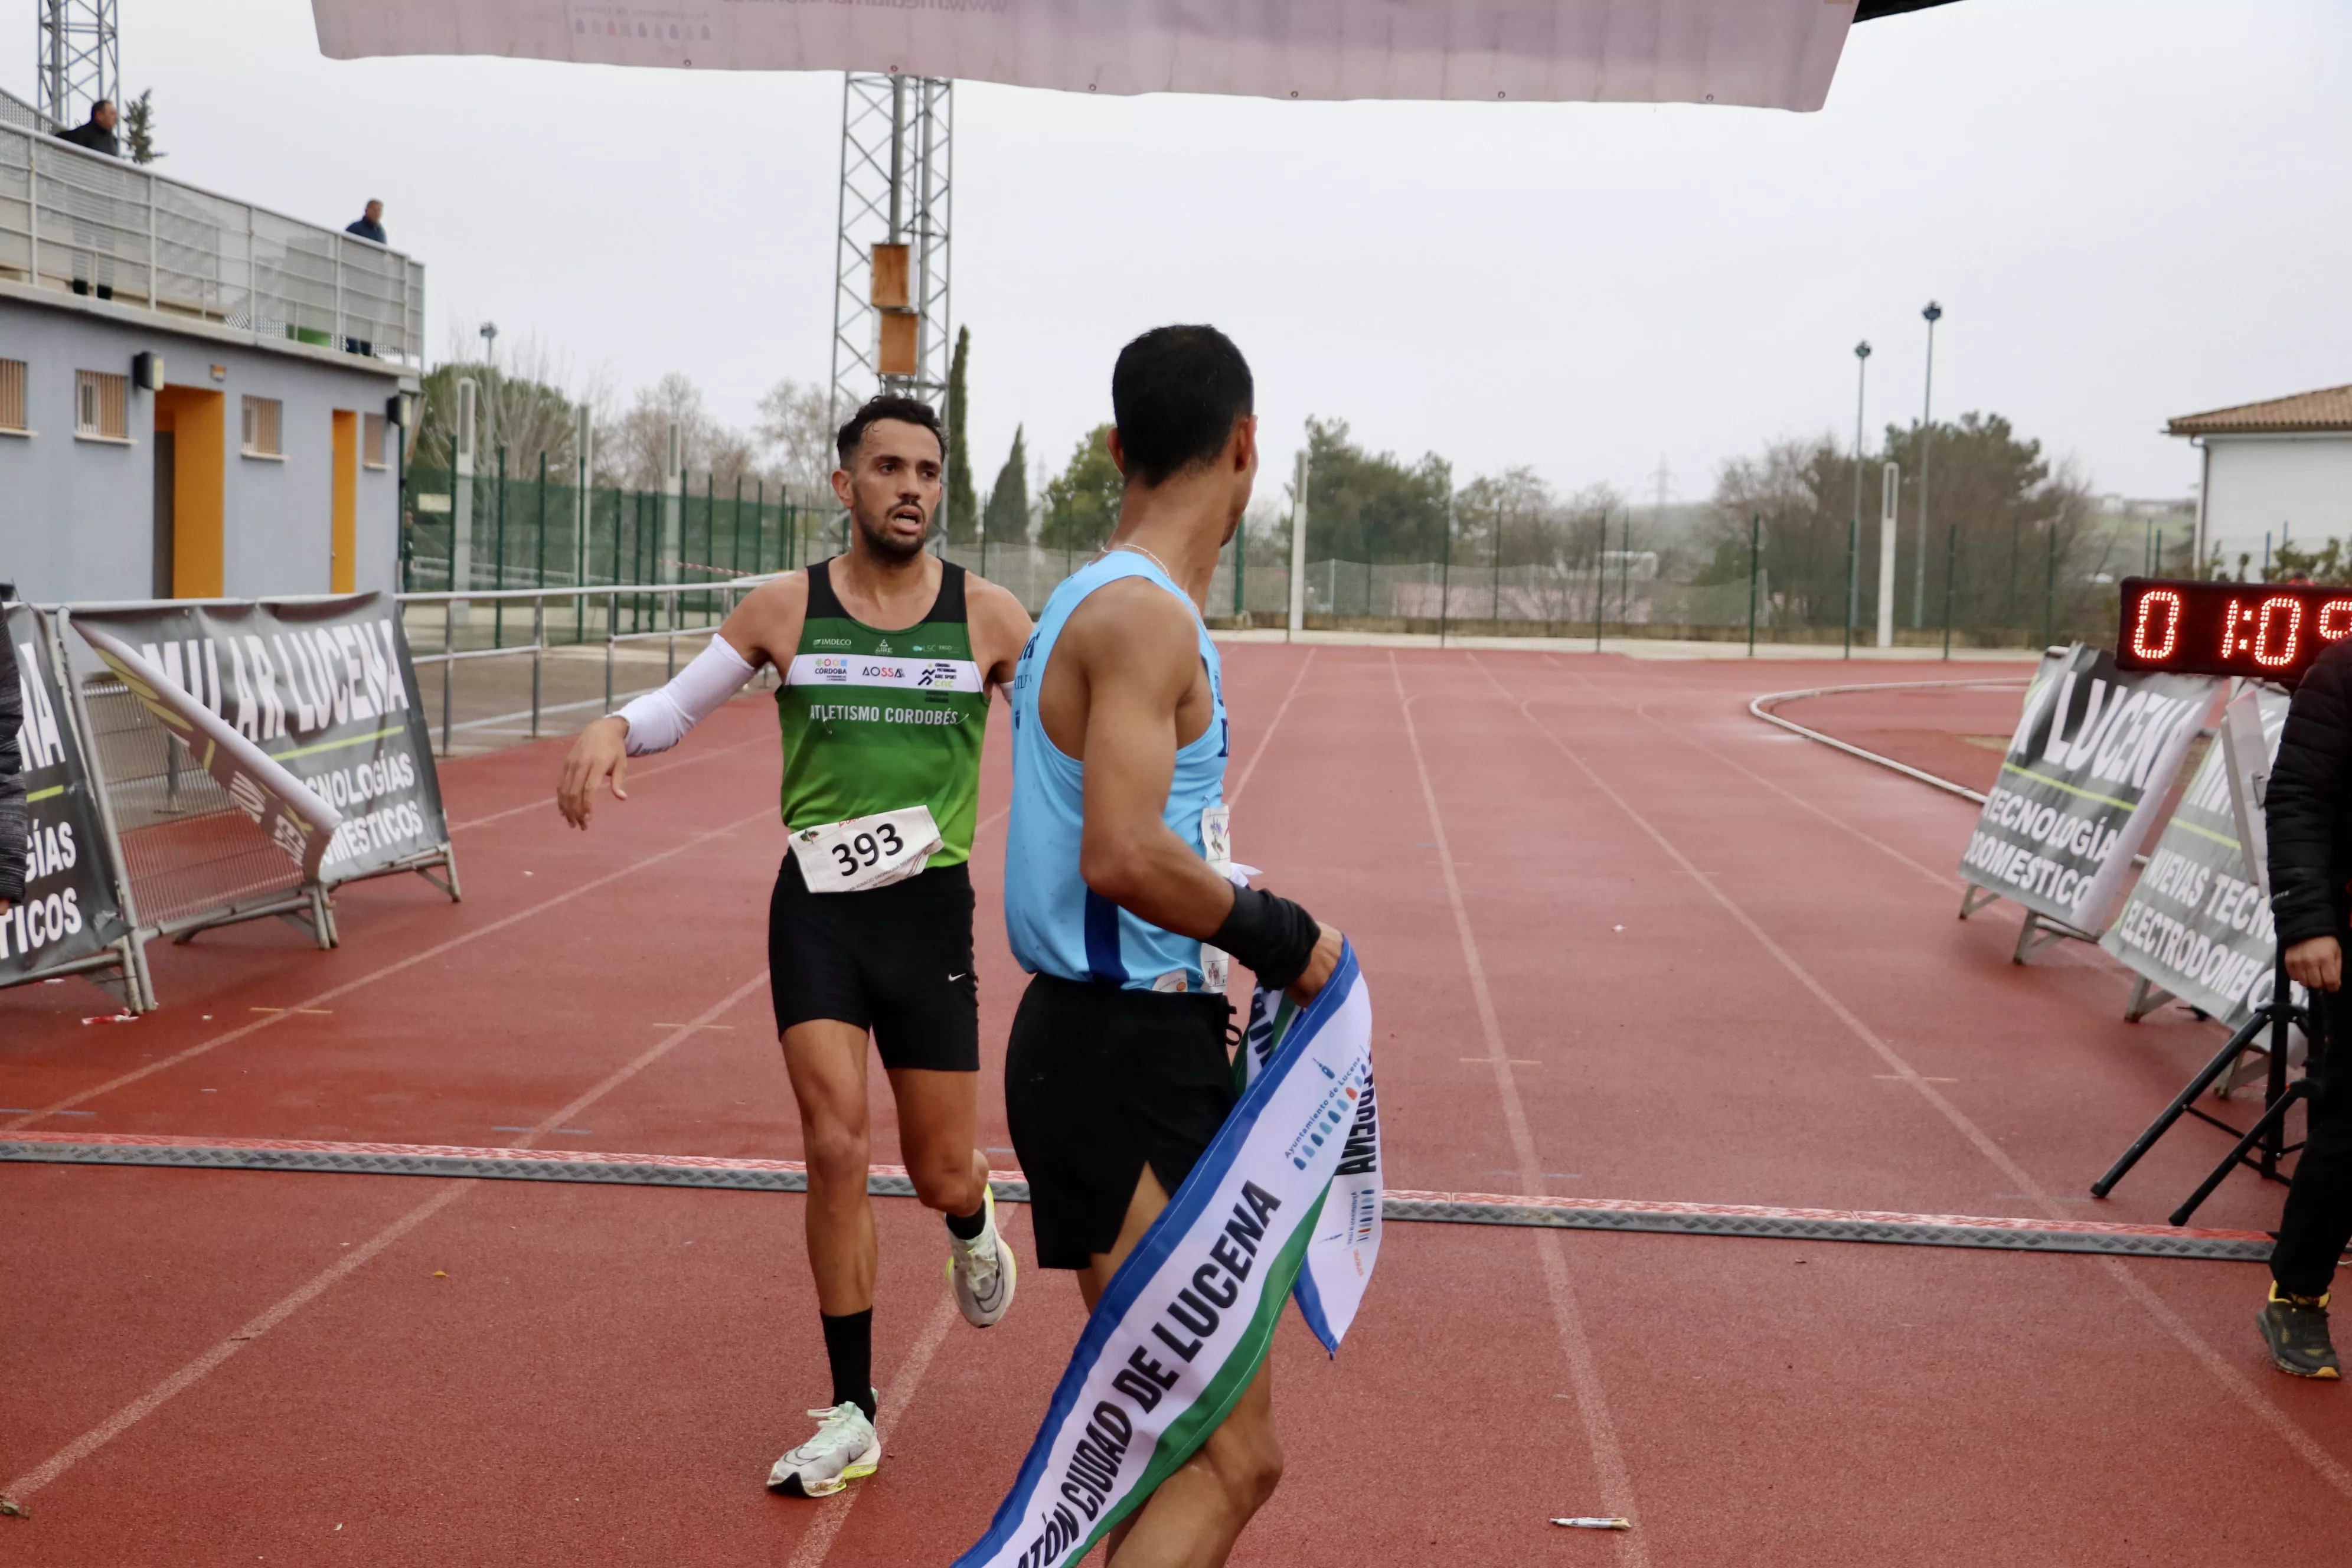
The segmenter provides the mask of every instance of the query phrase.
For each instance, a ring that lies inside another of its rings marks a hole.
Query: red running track
[[[2207,1129],[2168,1138],[2105,1205],[2084,1188],[2215,1044],[2177,1012],[2122,1024],[2127,981],[2096,952],[2072,946],[2017,969],[2011,913],[1953,920],[1968,804],[1753,721],[1748,697],[1819,682],[1819,665],[1627,662],[1612,657],[1237,646],[1227,652],[1242,853],[1355,938],[1375,995],[1391,1184],[1433,1191],[2155,1223],[2221,1150]],[[29,1491],[30,1520],[0,1520],[0,1559],[35,1563],[940,1563],[971,1542],[1008,1483],[1081,1319],[1068,1281],[1033,1270],[1007,1322],[978,1336],[945,1303],[936,1221],[887,1200],[877,1344],[889,1456],[879,1477],[823,1505],[769,1498],[757,1483],[824,1385],[793,1195],[277,1173],[0,1166],[0,1206],[16,1261],[0,1290],[0,1488]],[[1239,1563],[2117,1563],[2329,1559],[2352,1521],[2352,1415],[2343,1389],[2270,1373],[2251,1331],[2263,1270],[2245,1265],[1444,1226],[1394,1226],[1366,1312],[1336,1363],[1288,1322],[1276,1348],[1287,1479],[1234,1559]],[[257,924],[156,954],[167,1010],[131,1026],[80,1028],[96,994],[76,984],[0,994],[0,1130],[513,1146],[787,1160],[801,1153],[761,976],[764,900],[778,855],[772,719],[743,701],[572,835],[548,806],[553,745],[467,760],[444,773],[469,899],[454,909],[420,880],[352,889],[334,953]],[[982,1142],[1009,1164],[995,1075],[1019,981],[993,919],[1002,817],[982,835]],[[2234,1177],[2198,1219],[2219,1229],[2274,1224],[2278,1190]],[[1622,1536],[1556,1531],[1555,1515],[1633,1517]],[[982,814],[1003,802],[1003,749],[992,744]],[[881,1098],[876,1160],[898,1158]]]

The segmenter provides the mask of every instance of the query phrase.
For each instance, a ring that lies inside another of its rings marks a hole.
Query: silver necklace
[[[1130,542],[1110,545],[1106,551],[1127,551],[1140,554],[1149,560],[1173,582],[1174,574],[1160,558],[1147,548]]]

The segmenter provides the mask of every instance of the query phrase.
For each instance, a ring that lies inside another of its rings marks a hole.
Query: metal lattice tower
[[[845,87],[829,422],[836,428],[866,397],[885,390],[929,400],[947,423],[946,391],[952,348],[950,294],[952,170],[952,81],[946,79],[849,72]],[[906,247],[904,252],[886,259],[877,289],[876,247]],[[896,262],[904,262],[904,293],[896,292]]]
[[[120,104],[120,82],[117,0],[41,0],[37,54],[38,109],[62,129],[84,123],[96,102],[103,98]]]

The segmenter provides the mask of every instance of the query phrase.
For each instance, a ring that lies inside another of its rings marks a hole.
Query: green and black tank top
[[[937,598],[924,620],[901,631],[879,631],[851,617],[830,585],[829,561],[810,565],[804,628],[777,695],[783,753],[781,806],[784,824],[794,831],[923,804],[929,806],[944,843],[929,865],[942,868],[967,862],[975,828],[979,763],[986,721],[987,693],[969,642],[964,568],[944,561]]]

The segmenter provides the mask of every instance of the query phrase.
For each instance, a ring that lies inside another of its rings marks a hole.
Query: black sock
[[[985,1223],[986,1206],[984,1202],[969,1215],[945,1215],[945,1223],[951,1236],[967,1242],[976,1239],[982,1232]]]
[[[832,1404],[856,1404],[871,1421],[877,1411],[871,1379],[871,1343],[872,1312],[871,1308],[859,1312],[836,1316],[820,1313],[821,1324],[833,1382]]]

